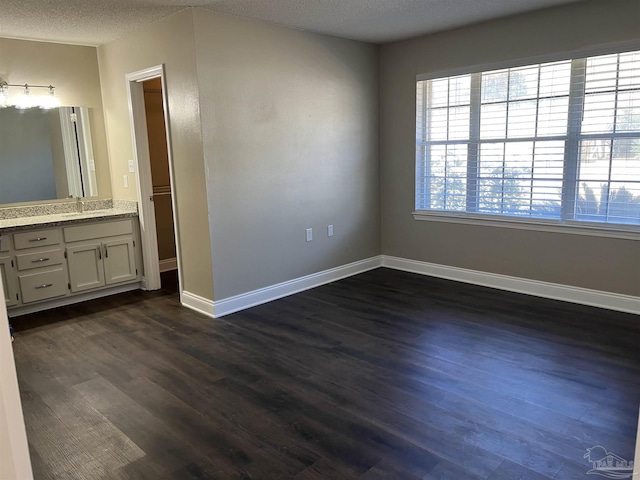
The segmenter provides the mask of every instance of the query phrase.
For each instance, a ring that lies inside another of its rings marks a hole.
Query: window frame
[[[417,111],[417,94],[418,82],[462,75],[471,75],[489,71],[527,66],[532,64],[558,62],[588,57],[622,53],[640,50],[640,41],[630,41],[599,47],[551,54],[526,57],[426,73],[416,75],[414,85],[414,114],[413,118],[414,154],[413,158],[414,184],[413,207],[412,215],[415,220],[420,220],[505,228],[510,228],[557,233],[640,240],[640,225],[591,222],[577,220],[511,216],[486,213],[473,213],[462,211],[420,210],[416,209],[416,201],[418,177],[415,147],[419,146],[415,138]],[[577,176],[577,164],[565,169],[564,175]],[[567,145],[578,142],[574,132],[567,131]],[[566,203],[564,197],[572,193],[563,187],[563,209],[570,208],[573,201]]]

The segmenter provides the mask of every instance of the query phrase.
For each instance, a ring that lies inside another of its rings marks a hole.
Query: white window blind
[[[496,215],[572,221],[640,225],[640,51],[538,64],[421,81],[417,82],[416,153],[416,210]]]

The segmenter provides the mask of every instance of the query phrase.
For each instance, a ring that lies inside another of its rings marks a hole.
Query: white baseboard
[[[583,288],[491,273],[389,256],[382,255],[309,275],[217,301],[213,301],[185,291],[181,295],[181,303],[186,307],[211,317],[216,318],[255,306],[380,267],[384,267],[493,288],[536,296],[630,313],[640,314],[640,297],[619,294]]]
[[[216,318],[297,293],[377,268],[381,265],[380,256],[370,258],[294,279],[267,287],[213,302],[183,290],[181,301],[184,306],[209,316]]]
[[[215,317],[214,313],[214,303],[213,301],[189,292],[184,290],[180,293],[180,301],[183,306],[210,317]]]
[[[452,280],[525,294],[614,310],[631,313],[640,314],[640,297],[626,295],[534,280],[466,269],[383,255],[381,264],[384,267]]]
[[[177,258],[171,258],[169,259],[160,260],[159,263],[159,269],[160,273],[168,271],[175,270],[178,268],[177,263]]]

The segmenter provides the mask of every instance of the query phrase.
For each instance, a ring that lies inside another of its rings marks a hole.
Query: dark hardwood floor
[[[337,479],[488,479],[492,480],[593,479],[585,450],[596,445],[632,461],[640,395],[640,317],[383,269],[379,269],[215,320],[181,307],[176,294],[168,290],[154,293],[134,292],[15,319],[16,339],[14,346],[35,479]]]

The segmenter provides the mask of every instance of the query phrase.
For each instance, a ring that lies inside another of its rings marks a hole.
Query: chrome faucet
[[[84,201],[82,201],[80,196],[77,196],[76,199],[76,212],[79,213],[83,213],[85,204],[84,205]]]

